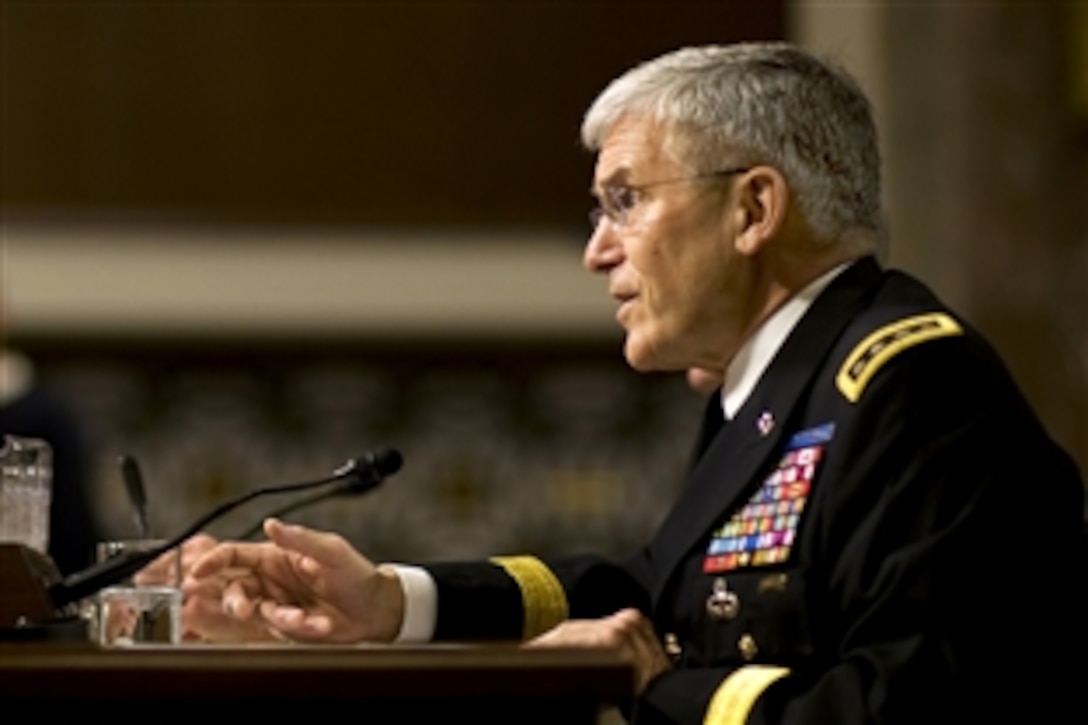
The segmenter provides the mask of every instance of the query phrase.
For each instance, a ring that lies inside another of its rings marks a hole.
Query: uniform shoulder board
[[[857,402],[869,381],[886,362],[904,350],[930,340],[963,334],[963,328],[947,313],[935,312],[909,317],[887,324],[866,337],[854,347],[840,368],[836,377],[836,384],[841,393],[852,403]]]

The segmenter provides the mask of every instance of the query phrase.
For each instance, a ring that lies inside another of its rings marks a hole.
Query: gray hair
[[[858,85],[845,71],[787,43],[746,43],[681,49],[637,66],[612,82],[595,100],[582,123],[582,141],[589,150],[598,151],[608,133],[626,116],[645,116],[666,126],[666,153],[700,174],[733,165],[767,164],[779,169],[792,189],[802,214],[821,240],[842,240],[863,232],[882,233],[883,224],[880,193],[880,155],[870,103]]]

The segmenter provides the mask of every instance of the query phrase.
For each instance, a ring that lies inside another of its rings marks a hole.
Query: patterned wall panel
[[[384,445],[398,448],[406,459],[402,471],[368,496],[327,501],[291,515],[293,520],[339,532],[372,556],[385,560],[424,560],[527,551],[546,553],[591,549],[622,555],[646,541],[677,494],[703,404],[678,375],[638,376],[612,348],[539,355],[506,351],[468,356],[449,349],[409,350],[373,356],[354,352],[282,355],[274,351],[234,356],[179,354],[163,351],[131,355],[38,355],[44,376],[73,405],[95,460],[91,483],[101,524],[114,536],[132,535],[134,527],[115,459],[122,452],[136,455],[145,471],[154,526],[162,533],[177,532],[219,503],[258,487],[322,477],[348,459]],[[237,536],[269,511],[295,498],[255,500],[210,529],[220,536]]]

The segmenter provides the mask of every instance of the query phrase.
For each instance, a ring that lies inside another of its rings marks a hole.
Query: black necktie
[[[700,459],[716,436],[726,423],[723,412],[721,392],[721,388],[717,388],[710,396],[705,407],[701,427],[698,434],[696,446],[693,452],[692,466]]]

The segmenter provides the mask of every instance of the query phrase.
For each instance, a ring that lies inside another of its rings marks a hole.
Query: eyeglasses
[[[607,218],[615,228],[624,228],[628,224],[630,212],[642,201],[644,191],[650,188],[715,177],[735,175],[749,171],[752,167],[734,167],[715,171],[634,185],[630,184],[617,184],[604,187],[598,205],[589,212],[589,221],[592,230],[596,231],[603,218]]]

